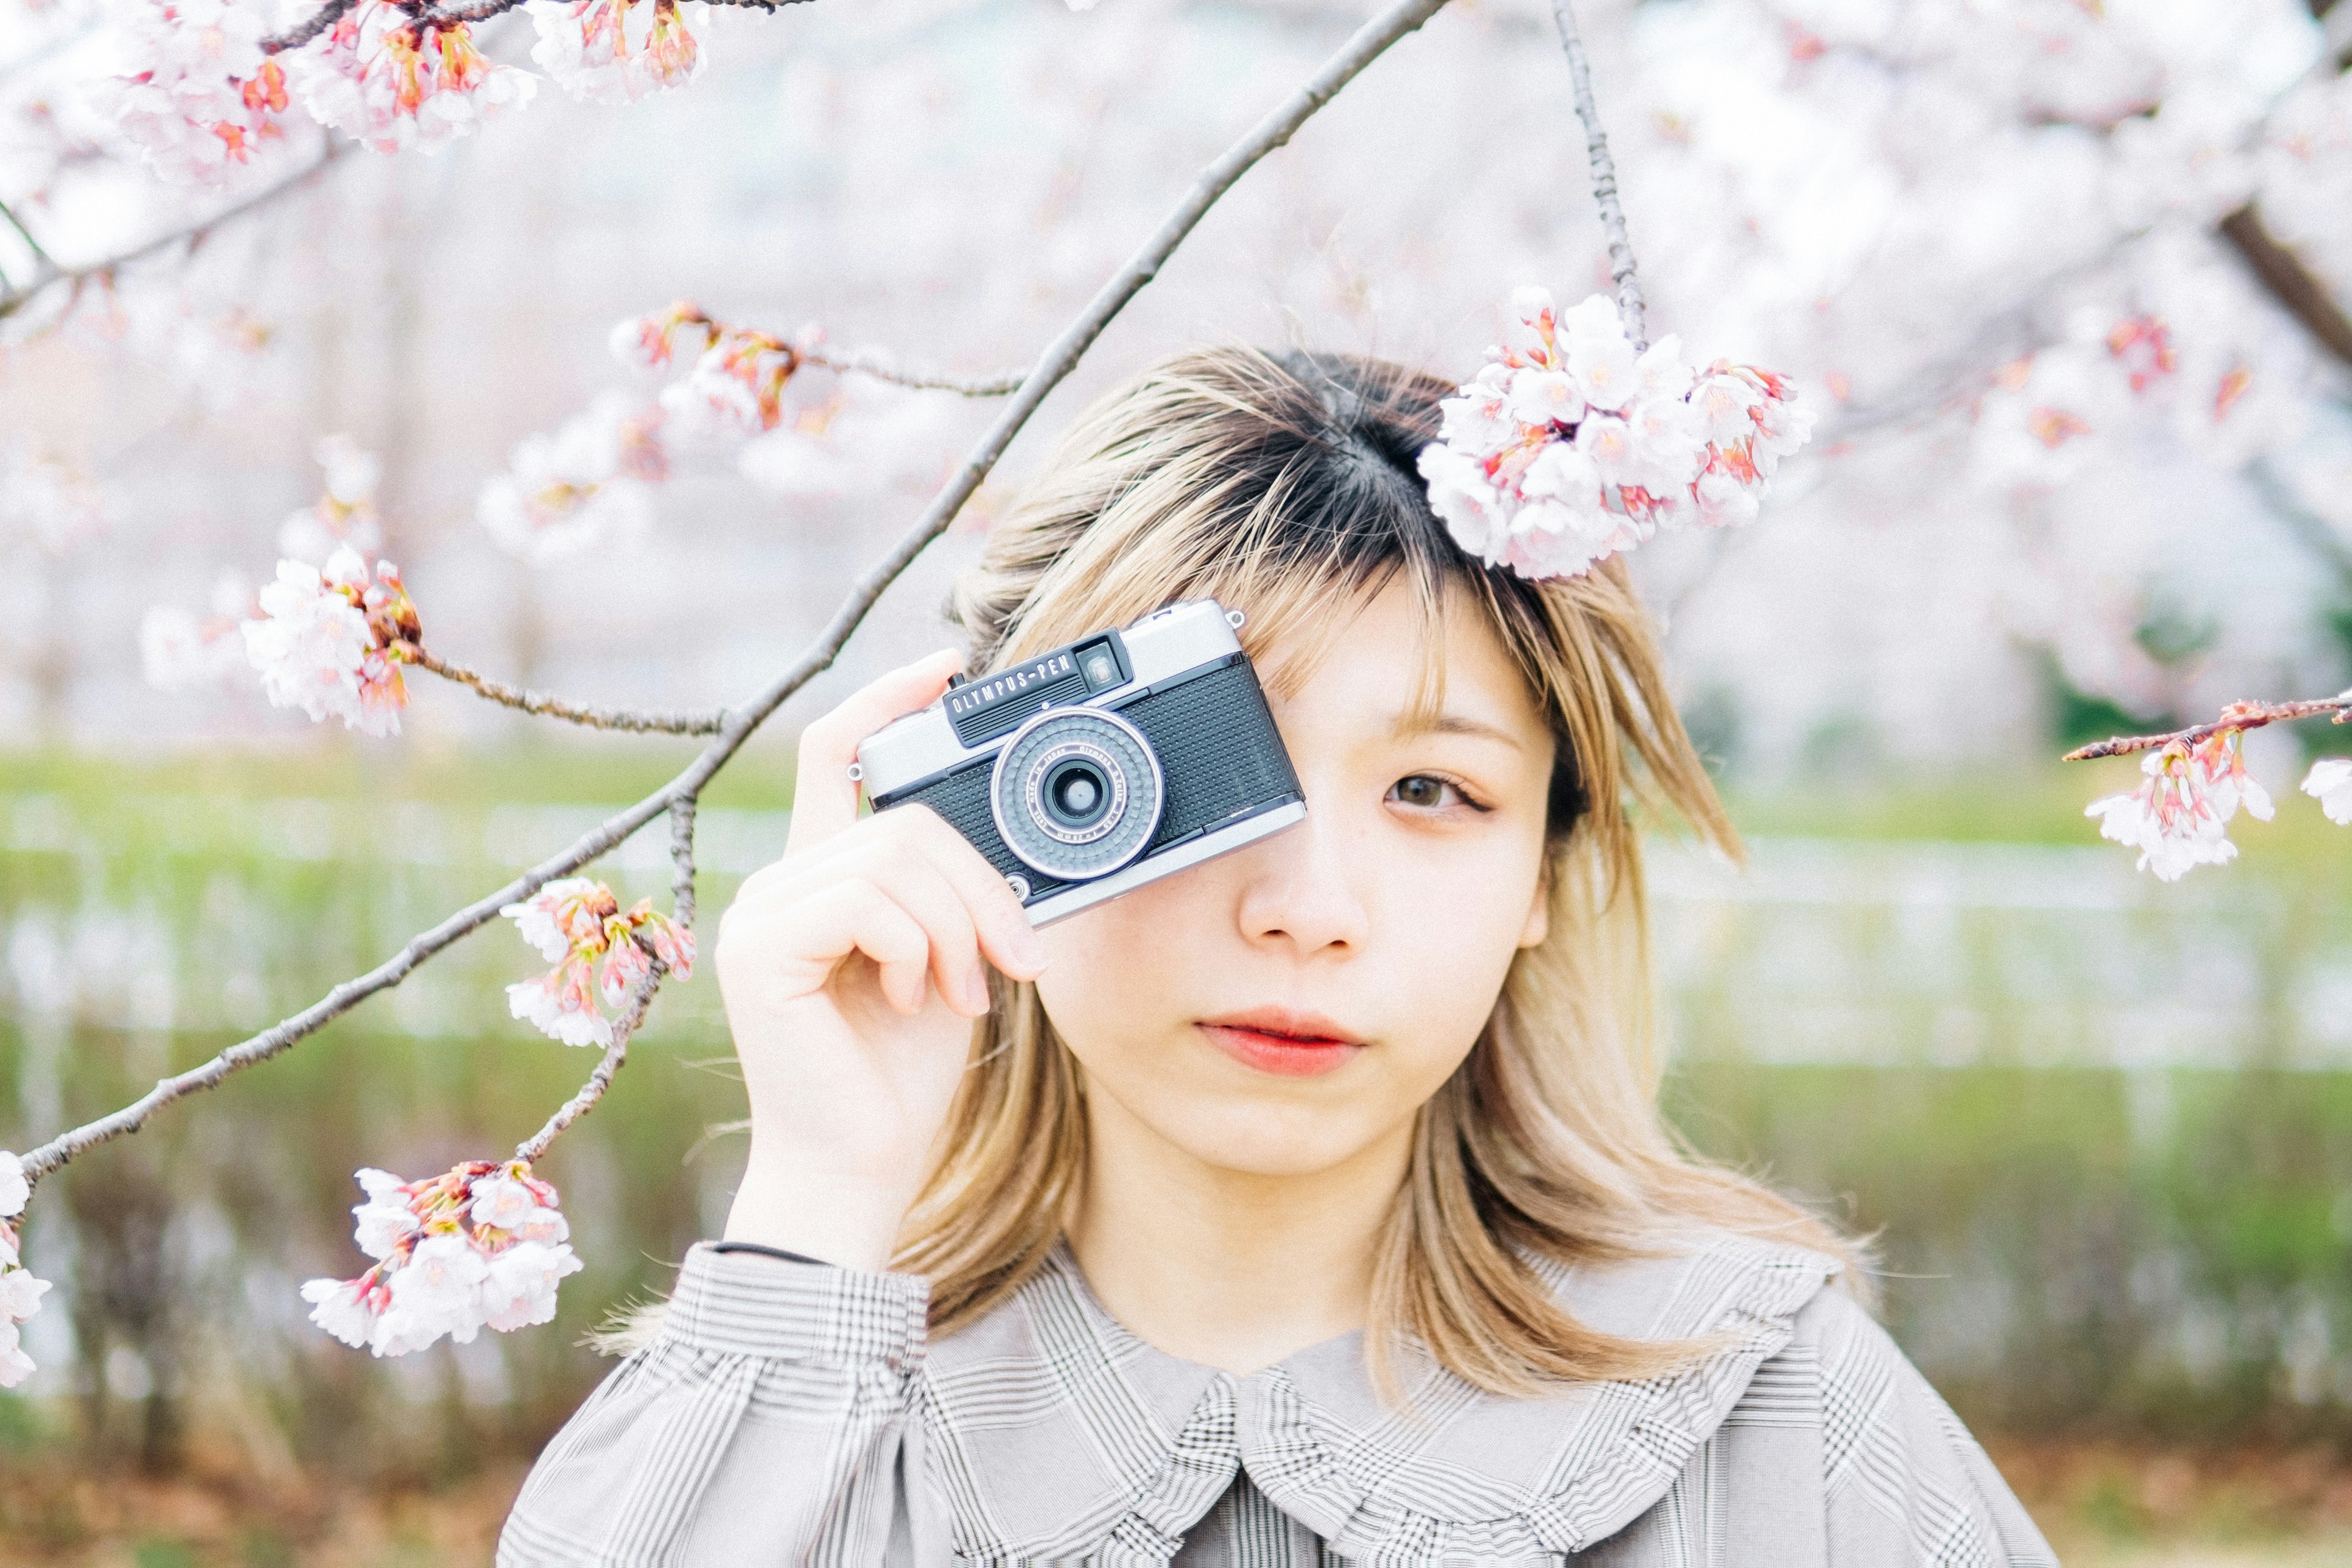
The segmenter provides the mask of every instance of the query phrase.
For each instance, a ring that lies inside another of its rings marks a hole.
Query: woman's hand
[[[967,1063],[973,1021],[989,1008],[986,962],[1016,979],[1033,979],[1043,966],[1043,949],[1005,879],[932,811],[919,805],[858,818],[857,786],[847,774],[859,742],[894,719],[936,700],[961,662],[951,650],[886,675],[808,727],[801,742],[792,827],[783,857],[748,878],[721,921],[713,959],[751,1102],[751,1153],[725,1233],[854,1268],[885,1268]]]

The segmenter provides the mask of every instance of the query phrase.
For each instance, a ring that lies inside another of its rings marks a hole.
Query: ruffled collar
[[[1808,1250],[1708,1231],[1667,1257],[1544,1270],[1562,1305],[1585,1324],[1647,1341],[1722,1336],[1721,1347],[1672,1375],[1633,1383],[1591,1383],[1523,1400],[1491,1395],[1459,1380],[1413,1348],[1398,1358],[1404,1404],[1382,1405],[1363,1366],[1360,1331],[1324,1342],[1241,1379],[1151,1349],[1109,1317],[1065,1247],[1003,1309],[929,1350],[921,1390],[932,1471],[954,1504],[956,1550],[965,1561],[1081,1559],[1109,1563],[1165,1563],[1243,1469],[1276,1505],[1349,1559],[1547,1561],[1605,1540],[1654,1505],[1739,1399],[1758,1366],[1790,1342],[1795,1313],[1838,1271],[1835,1261]]]

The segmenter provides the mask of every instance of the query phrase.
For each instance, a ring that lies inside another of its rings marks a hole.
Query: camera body
[[[1101,631],[1005,670],[953,685],[940,701],[869,736],[857,751],[857,772],[877,811],[921,802],[972,843],[1019,894],[1033,925],[1041,926],[1290,826],[1305,817],[1304,797],[1253,668],[1234,634],[1243,617],[1205,598],[1170,605],[1121,629]]]

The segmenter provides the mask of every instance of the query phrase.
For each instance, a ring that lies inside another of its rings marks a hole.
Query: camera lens
[[[1079,829],[1092,825],[1108,806],[1113,793],[1093,759],[1081,756],[1066,759],[1050,769],[1041,795],[1047,813],[1062,826]]]
[[[1080,707],[1054,710],[1037,716],[1009,737],[996,762],[991,781],[991,808],[1000,837],[1018,859],[1064,882],[1101,877],[1129,863],[1148,847],[1160,824],[1165,793],[1160,765],[1148,741],[1130,722],[1108,711]]]

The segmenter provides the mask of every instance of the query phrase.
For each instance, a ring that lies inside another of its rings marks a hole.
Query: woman
[[[746,882],[721,926],[715,960],[751,1105],[751,1156],[722,1242],[693,1247],[660,1325],[549,1445],[506,1527],[502,1563],[1557,1562],[1575,1553],[1616,1565],[2042,1563],[2051,1554],[1982,1452],[1861,1306],[1853,1246],[1792,1204],[1682,1152],[1657,1111],[1635,805],[1664,803],[1726,852],[1737,840],[1669,704],[1646,623],[1620,563],[1539,584],[1481,565],[1451,541],[1413,468],[1450,384],[1375,361],[1230,350],[1180,358],[1112,395],[1085,417],[956,597],[975,670],[999,667],[1188,597],[1236,606],[1310,809],[1304,824],[1034,932],[1003,881],[969,845],[920,807],[860,817],[847,767],[862,737],[939,696],[961,660],[940,655],[881,679],[806,731],[789,850]]]

